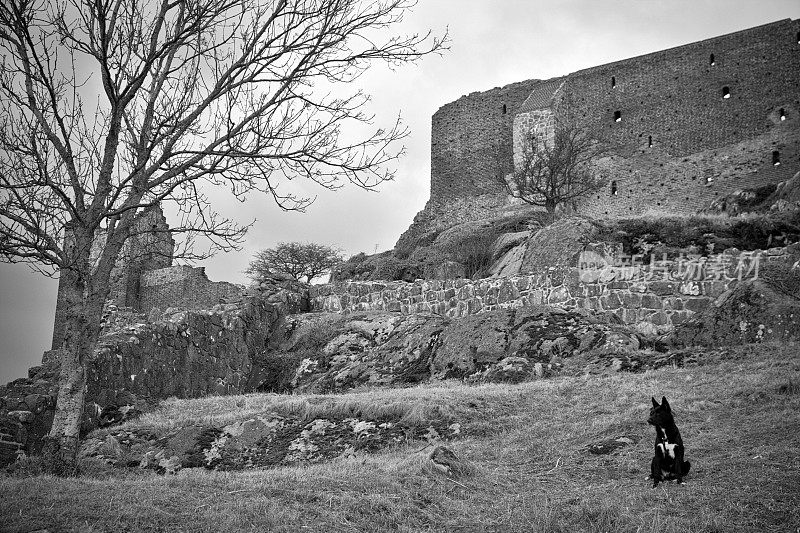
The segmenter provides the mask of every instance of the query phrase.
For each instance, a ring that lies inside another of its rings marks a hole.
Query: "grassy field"
[[[517,385],[466,386],[459,383],[321,397],[263,395],[169,402],[161,411],[135,423],[166,427],[190,420],[224,421],[235,411],[257,410],[270,405],[311,416],[326,410],[401,409],[409,419],[444,414],[462,423],[463,437],[446,444],[462,459],[472,464],[472,474],[452,479],[431,469],[427,456],[432,448],[418,442],[372,455],[362,455],[319,465],[238,472],[211,472],[193,468],[168,477],[138,471],[99,471],[76,479],[0,476],[0,532],[26,532],[47,527],[48,531],[322,531],[659,532],[800,532],[800,350],[798,346],[758,346],[708,353],[697,366],[649,371],[640,374],[616,373],[561,377]],[[653,446],[653,430],[645,423],[652,395],[669,397],[693,467],[685,486],[669,483],[653,489],[646,479]],[[609,455],[593,455],[587,446],[624,435],[635,441]]]

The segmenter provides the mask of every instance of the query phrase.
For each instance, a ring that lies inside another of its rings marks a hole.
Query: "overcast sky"
[[[220,210],[244,222],[257,219],[243,251],[219,256],[204,263],[211,281],[247,282],[242,272],[254,252],[282,241],[314,241],[342,248],[346,255],[390,249],[428,199],[430,183],[430,120],[435,110],[463,95],[527,79],[546,79],[594,66],[708,38],[787,18],[800,19],[800,3],[794,0],[422,0],[397,32],[421,32],[429,28],[438,34],[449,28],[452,49],[441,57],[428,57],[419,64],[394,71],[375,69],[360,80],[361,87],[373,96],[371,108],[379,123],[389,124],[399,112],[412,133],[405,143],[408,153],[397,165],[396,181],[384,184],[378,193],[369,193],[352,187],[332,192],[292,183],[294,190],[319,197],[305,214],[280,212],[266,197],[254,197],[242,205],[220,200]],[[29,271],[26,266],[0,264],[0,384],[27,374],[27,368],[40,362],[42,352],[50,347],[57,282]]]

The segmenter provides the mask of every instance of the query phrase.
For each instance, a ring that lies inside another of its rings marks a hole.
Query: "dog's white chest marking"
[[[667,442],[662,444],[662,449],[666,454],[667,456],[671,458],[675,458],[675,451],[674,451],[676,444]]]
[[[663,441],[657,445],[661,448],[662,455],[664,455],[671,458],[675,458],[675,452],[674,450],[677,444],[673,443],[669,443],[667,440],[666,431],[662,428],[660,428],[663,435]]]

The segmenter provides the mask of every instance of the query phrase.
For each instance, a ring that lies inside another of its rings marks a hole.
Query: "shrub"
[[[702,254],[716,253],[728,248],[737,248],[741,250],[755,250],[800,241],[800,213],[786,213],[782,214],[764,214],[733,218],[716,216],[695,216],[685,217],[675,216],[655,218],[649,217],[641,217],[601,223],[598,238],[604,241],[621,242],[626,253],[666,253],[676,255],[693,246]]]

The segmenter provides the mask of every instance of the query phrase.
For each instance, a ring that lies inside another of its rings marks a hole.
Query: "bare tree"
[[[553,128],[538,133],[532,130],[527,131],[522,135],[520,156],[511,169],[498,155],[498,180],[510,195],[534,206],[543,207],[553,216],[558,206],[589,196],[603,186],[605,180],[596,174],[592,167],[592,163],[608,154],[608,148],[573,121],[556,120]]]
[[[332,267],[344,260],[339,251],[329,246],[315,243],[306,243],[292,242],[290,243],[280,243],[274,248],[266,249],[258,252],[245,271],[253,280],[258,281],[276,274],[287,275],[300,282],[304,276],[308,283],[330,271]]]
[[[408,132],[398,123],[352,142],[341,132],[351,124],[372,124],[372,117],[363,111],[369,97],[351,85],[372,63],[386,63],[393,67],[443,49],[447,39],[428,35],[393,36],[389,30],[416,1],[410,0],[5,0],[0,5],[0,257],[9,262],[27,262],[44,274],[66,276],[67,315],[56,416],[44,450],[53,472],[74,473],[85,386],[84,364],[98,340],[102,308],[109,293],[109,274],[119,253],[138,221],[159,204],[178,214],[172,231],[185,237],[184,257],[198,257],[239,246],[247,228],[214,214],[208,194],[214,186],[226,187],[239,199],[260,191],[286,209],[302,209],[311,201],[278,188],[285,180],[300,176],[332,189],[349,182],[369,190],[393,175],[385,166],[399,155],[393,144]],[[196,236],[205,236],[211,244],[204,253],[190,246]]]

